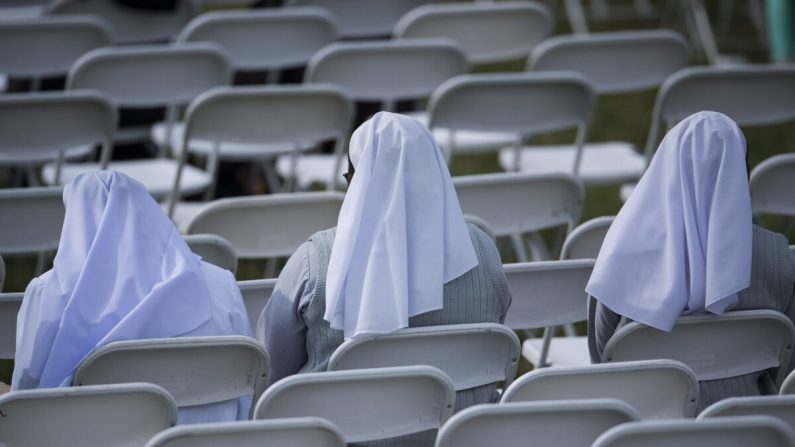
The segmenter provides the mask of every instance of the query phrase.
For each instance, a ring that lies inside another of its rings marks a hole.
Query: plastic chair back
[[[257,403],[254,413],[254,419],[268,419],[301,416],[313,416],[326,419],[340,428],[347,443],[385,439],[438,428],[450,417],[453,411],[455,398],[453,386],[449,379],[441,370],[428,366],[411,366],[409,367],[383,368],[298,374],[287,377],[271,385]]]
[[[223,238],[217,235],[209,234],[195,234],[191,235],[186,235],[184,238],[192,252],[202,257],[204,261],[215,265],[223,269],[228,270],[234,274],[237,267],[237,257],[233,247]]]
[[[16,338],[17,316],[19,312],[24,294],[21,292],[17,293],[0,293],[0,360],[13,359],[15,355],[16,345]]]
[[[426,5],[412,10],[397,23],[393,35],[397,38],[448,38],[459,44],[472,64],[486,64],[527,57],[533,48],[552,34],[554,24],[553,13],[543,3],[514,1],[497,3],[485,2],[471,4],[463,3]]]
[[[548,261],[507,264],[503,266],[512,297],[512,301],[505,319],[505,325],[515,330],[543,328],[587,320],[587,295],[584,290],[594,265],[594,260],[568,260],[566,261]]]
[[[276,283],[276,278],[263,279],[242,281],[238,281],[238,283],[251,326],[251,334],[257,334],[257,324],[260,316],[272,293]]]
[[[177,411],[174,401],[166,391],[158,386],[146,383],[124,383],[126,384],[28,390],[16,391],[0,396],[0,446],[73,446],[96,447],[140,447],[159,432],[175,425],[177,420]]]
[[[318,418],[302,417],[257,421],[193,424],[176,427],[159,433],[145,447],[209,447],[224,446],[247,447],[277,446],[292,447],[346,447],[341,431],[328,421]]]
[[[637,420],[638,416],[629,405],[614,399],[589,399],[587,400],[569,400],[549,402],[513,403],[494,405],[479,405],[462,410],[450,419],[441,429],[436,440],[435,447],[479,447],[489,445],[498,445],[502,447],[547,446],[588,446],[605,430],[620,424]]]
[[[783,395],[795,394],[795,370],[786,377],[784,381],[780,387],[780,394]],[[795,248],[794,250],[791,245],[791,249],[795,254]]]
[[[369,38],[380,38],[390,35],[396,23],[401,17],[414,8],[430,2],[432,0],[288,0],[287,6],[313,6],[320,7],[330,12],[335,20],[343,37],[356,39]]]
[[[636,411],[641,419],[675,419],[695,416],[698,394],[698,382],[692,371],[682,363],[669,360],[651,360],[647,361],[625,362],[592,365],[577,367],[557,367],[536,369],[522,376],[503,392],[500,402],[518,402],[577,399],[613,398],[627,403]]]
[[[561,259],[596,259],[608,230],[613,221],[616,216],[602,216],[584,222],[573,229],[564,242],[561,252]]]
[[[790,216],[795,215],[795,200],[791,194],[793,182],[795,175],[795,154],[788,153],[776,155],[765,160],[754,168],[750,176],[749,186],[751,193],[752,210],[755,215],[762,214],[770,214]]]
[[[364,336],[347,340],[335,350],[328,363],[328,371],[420,365],[429,365],[440,369],[448,375],[456,391],[504,381],[506,388],[515,378],[519,357],[519,340],[515,333],[503,325],[494,323],[465,324],[408,328],[390,334]]]
[[[320,8],[288,8],[284,9],[233,11],[216,11],[200,15],[189,23],[178,36],[177,42],[213,42],[223,47],[228,55],[235,70],[275,70],[306,65],[313,54],[325,46],[337,40],[338,34],[333,18],[327,11]]]
[[[695,421],[689,420],[648,421],[625,424],[608,430],[593,443],[592,447],[714,447],[737,446],[769,447],[795,445],[795,436],[786,424],[769,416],[713,418]]]
[[[574,71],[582,74],[589,80],[596,94],[606,94],[627,93],[656,88],[672,74],[688,65],[690,53],[688,44],[682,36],[675,32],[664,30],[653,30],[649,31],[633,31],[557,36],[546,40],[538,45],[532,52],[528,69],[534,71]]]
[[[58,248],[65,212],[61,187],[49,187],[47,188],[18,188],[0,189],[0,229],[0,254],[27,254],[53,251]]]
[[[671,332],[667,333],[635,322],[630,323],[618,330],[605,346],[602,362],[615,362],[664,358],[682,362],[694,372],[699,381],[729,378],[777,367],[776,385],[780,385],[784,379],[792,351],[792,345],[795,338],[795,328],[789,318],[778,312],[770,310],[730,311],[721,316],[707,315],[692,315],[680,317]]]
[[[267,355],[261,345],[251,338],[242,336],[218,336],[214,337],[182,337],[165,339],[134,340],[113,342],[95,350],[81,362],[74,375],[73,384],[78,386],[133,382],[148,382],[161,386],[171,394],[180,408],[184,407],[214,403],[252,395],[256,399],[263,390],[267,382],[268,360]]]
[[[187,234],[203,233],[216,234],[228,240],[240,259],[283,257],[289,256],[314,233],[336,225],[344,194],[337,192],[312,192],[302,193],[276,194],[215,200],[201,210],[187,225]]]
[[[702,411],[697,418],[700,420],[706,418],[729,416],[743,416],[760,415],[771,416],[779,419],[786,423],[789,427],[795,430],[795,396],[791,395],[783,396],[772,395],[774,396],[757,396],[735,397],[727,398],[713,404]]]
[[[83,54],[93,49],[109,45],[111,41],[111,30],[105,23],[98,19],[90,16],[76,17],[42,17],[34,20],[17,22],[12,21],[0,23],[0,71],[10,76],[39,78],[49,76],[65,75],[72,64]]]

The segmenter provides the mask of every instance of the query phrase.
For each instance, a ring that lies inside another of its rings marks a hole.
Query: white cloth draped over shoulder
[[[444,158],[430,132],[418,121],[403,115],[380,112],[359,127],[352,136],[349,154],[355,173],[340,212],[326,279],[326,305],[324,318],[332,328],[343,331],[346,339],[368,333],[388,333],[408,326],[410,317],[443,308],[443,285],[477,266],[478,262]]]
[[[17,343],[12,384],[13,389],[69,386],[75,369],[84,358],[97,347],[120,340],[174,337],[186,334],[211,320],[210,296],[202,272],[202,262],[190,250],[175,227],[140,183],[124,175],[108,171],[100,171],[77,176],[64,190],[66,213],[59,246],[53,268],[29,285],[18,319]],[[34,288],[37,298],[31,298]]]
[[[659,147],[648,169],[614,221],[605,238],[586,291],[614,312],[649,326],[669,332],[680,315],[703,311],[721,315],[738,303],[737,293],[750,286],[752,245],[752,219],[747,172],[745,139],[737,125],[726,116],[715,112],[699,112],[685,119],[668,132]]]

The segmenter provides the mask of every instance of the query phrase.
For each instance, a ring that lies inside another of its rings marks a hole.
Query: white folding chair
[[[210,88],[228,83],[231,75],[229,64],[222,50],[213,44],[195,44],[170,47],[158,46],[96,49],[82,56],[73,66],[67,78],[67,90],[86,89],[97,90],[108,96],[120,108],[153,107],[166,107],[167,122],[169,126],[176,121],[179,110],[197,95]],[[142,182],[156,199],[164,199],[171,190],[177,167],[176,161],[163,158],[139,160],[126,160],[111,162],[108,168],[128,175]],[[183,175],[181,191],[186,194],[203,192],[212,182],[209,174],[199,169],[191,168]],[[140,141],[148,138],[149,127],[119,128],[116,134],[116,141]],[[67,164],[63,167],[62,183],[66,183],[79,174],[97,169],[97,165],[93,163]],[[56,184],[51,166],[46,166],[42,174],[46,184]]]
[[[700,381],[729,378],[773,368],[779,368],[774,381],[779,387],[786,376],[795,337],[795,328],[789,318],[782,314],[771,310],[730,311],[721,316],[709,315],[681,316],[669,334],[634,322],[619,329],[607,343],[602,356],[602,362],[618,362],[631,360],[668,359],[680,361],[689,367]]]
[[[620,400],[630,405],[643,420],[656,419],[675,419],[695,416],[698,394],[698,382],[692,371],[682,363],[669,360],[651,360],[647,361],[624,362],[573,367],[556,367],[537,369],[522,376],[503,392],[500,402],[529,402],[553,400],[611,398]]]
[[[443,372],[430,366],[411,366],[407,367],[384,368],[297,374],[283,379],[271,385],[257,403],[254,413],[254,419],[268,419],[301,416],[313,416],[326,419],[340,428],[347,443],[369,441],[391,438],[439,428],[453,413],[455,399],[453,385]]]
[[[184,238],[192,252],[200,256],[204,261],[230,271],[235,274],[237,266],[237,256],[233,248],[229,242],[220,236],[211,234],[195,234],[191,235],[186,235]]]
[[[65,211],[63,200],[63,191],[61,187],[49,188],[12,188],[0,189],[0,229],[0,254],[7,255],[22,255],[37,254],[37,261],[35,275],[44,272],[45,258],[58,249]]]
[[[580,168],[581,155],[595,101],[595,95],[587,80],[581,75],[571,72],[550,72],[546,73],[523,73],[462,75],[445,82],[434,91],[428,106],[428,126],[435,134],[446,154],[448,161],[457,153],[495,152],[504,147],[514,147],[516,161],[521,153],[521,145],[537,134],[576,128],[575,146],[576,150],[565,171],[578,175]],[[492,144],[475,144],[472,140],[476,138],[464,135],[458,136],[464,131],[503,135],[503,145],[498,147]],[[437,129],[443,129],[447,132],[443,136]]]
[[[751,198],[752,210],[755,217],[766,214],[789,216],[795,216],[795,200],[791,195],[792,187],[795,180],[795,154],[788,153],[776,155],[765,160],[756,166],[751,173],[749,183]]]
[[[472,64],[487,64],[526,58],[534,47],[552,34],[554,23],[553,14],[544,4],[535,2],[512,1],[495,3],[474,3],[432,4],[419,7],[404,15],[396,25],[393,34],[395,38],[405,39],[428,38],[448,38],[459,44]]]
[[[780,394],[783,395],[795,394],[795,370],[786,377],[780,388]],[[795,253],[795,250],[792,251]]]
[[[333,140],[335,144],[335,154],[331,156],[332,164],[327,167],[329,175],[342,164],[342,158],[353,118],[353,107],[349,99],[337,88],[328,85],[296,86],[248,87],[219,88],[209,91],[195,99],[186,113],[184,130],[180,136],[179,145],[173,148],[179,158],[179,167],[173,185],[169,206],[170,214],[178,222],[185,222],[191,213],[174,214],[176,199],[181,195],[180,176],[191,171],[184,169],[188,153],[182,148],[189,147],[191,152],[204,154],[208,157],[207,168],[214,176],[219,161],[256,161],[263,162],[272,193],[282,189],[274,173],[268,170],[273,159],[279,155],[286,155],[289,164],[286,189],[290,190],[291,182],[299,168],[300,153],[321,143]],[[185,202],[179,206],[190,206]]]
[[[225,49],[235,71],[268,71],[268,80],[272,83],[278,82],[278,70],[304,66],[315,52],[338,39],[338,32],[332,16],[323,8],[293,8],[237,11],[215,11],[203,14],[195,18],[185,27],[177,38],[178,43],[206,41],[216,43]]]
[[[0,72],[12,78],[31,78],[32,86],[31,90],[37,91],[42,78],[65,75],[71,65],[83,54],[93,49],[109,45],[111,41],[111,31],[108,25],[95,17],[78,16],[74,17],[43,17],[32,20],[4,22],[0,23]]]
[[[561,251],[561,259],[596,259],[607,232],[615,217],[616,216],[604,216],[595,218],[582,223],[572,230],[564,241]]]
[[[567,174],[557,174],[539,175],[512,173],[501,173],[455,177],[453,181],[463,213],[477,216],[484,219],[498,237],[510,236],[519,261],[529,260],[524,235],[549,228],[565,226],[565,235],[575,226],[579,218],[584,198],[584,189],[581,182],[574,176]],[[549,259],[551,255],[549,248],[545,246],[542,240],[535,234],[529,246],[535,260]],[[557,246],[551,248],[553,253],[557,250]]]
[[[597,95],[625,94],[657,88],[673,73],[687,66],[690,53],[686,40],[673,31],[653,30],[649,31],[634,31],[553,37],[543,42],[533,50],[527,69],[534,72],[559,71],[571,71],[579,73],[586,77]],[[645,168],[645,157],[630,143],[622,141],[585,144],[578,173],[585,183],[612,184],[639,179]],[[514,147],[503,149],[500,154],[500,161],[503,169],[536,172],[568,172],[578,150],[576,146],[531,146],[523,148],[517,161]]]
[[[260,316],[272,293],[276,283],[276,278],[263,279],[242,281],[238,281],[238,284],[250,322],[252,335],[257,333],[257,324]]]
[[[438,368],[448,375],[456,391],[504,381],[504,387],[508,387],[515,377],[519,359],[519,340],[515,333],[504,325],[493,323],[464,324],[408,328],[390,334],[364,336],[347,340],[335,350],[328,362],[328,371],[420,365],[428,365]]]
[[[593,443],[591,447],[718,447],[735,446],[778,447],[795,445],[795,436],[792,431],[784,422],[769,416],[748,416],[742,417],[711,418],[702,420],[681,420],[647,421],[623,424],[609,430],[603,434]]]
[[[215,403],[252,395],[255,401],[267,384],[268,358],[262,346],[250,337],[238,336],[217,336],[213,337],[183,337],[164,339],[118,341],[100,347],[87,356],[78,367],[73,378],[73,384],[77,386],[134,382],[153,383],[163,387],[171,394],[179,408]]]
[[[451,418],[440,430],[436,442],[435,447],[479,447],[491,445],[498,445],[502,447],[536,446],[543,447],[565,447],[588,446],[603,432],[617,425],[638,420],[637,413],[626,403],[613,399],[590,399],[586,400],[568,400],[549,402],[532,402],[479,405],[462,410]]]
[[[145,447],[209,447],[224,446],[247,447],[277,446],[292,447],[345,447],[344,437],[338,428],[329,422],[320,418],[308,417],[298,417],[261,421],[253,421],[225,423],[210,423],[183,425],[166,430],[158,434],[147,443]]]
[[[379,38],[389,36],[396,22],[407,12],[433,0],[287,0],[286,6],[312,6],[324,8],[332,14],[343,38],[350,39]]]
[[[14,359],[16,347],[16,336],[17,316],[19,312],[24,294],[20,292],[18,293],[0,293],[0,360]]]
[[[166,42],[183,28],[196,13],[194,3],[189,1],[176,1],[174,11],[151,11],[132,8],[115,1],[99,0],[56,0],[49,5],[46,12],[51,15],[71,15],[75,14],[96,16],[108,23],[111,29],[114,43],[119,44],[137,44]]]
[[[430,96],[434,89],[447,80],[468,70],[465,54],[455,44],[446,40],[417,39],[402,41],[379,41],[336,43],[328,46],[316,53],[309,62],[305,74],[305,82],[311,84],[332,84],[338,86],[354,101],[380,103],[383,110],[394,111],[397,102],[403,100],[422,100]],[[332,187],[340,184],[344,166],[334,166],[336,160],[330,156],[314,155],[300,159],[294,174],[290,169],[290,160],[283,156],[277,163],[277,170],[282,177],[293,178],[297,175],[296,181],[301,188],[306,188],[313,182],[320,182]]]
[[[0,397],[0,446],[38,446],[133,447],[140,447],[159,432],[175,425],[177,421],[177,410],[173,398],[161,387],[146,383],[129,383],[123,384],[13,391]]]
[[[757,396],[735,397],[724,399],[715,403],[702,411],[697,418],[700,420],[706,418],[730,416],[743,416],[760,415],[776,417],[784,422],[795,431],[795,396],[791,395],[782,396],[774,395],[772,396]]]
[[[553,365],[564,366],[588,365],[590,361],[586,337],[569,336],[565,337],[554,337],[556,327],[582,321],[587,319],[587,295],[584,290],[594,265],[594,260],[567,260],[558,261],[530,262],[504,265],[504,269],[512,297],[512,302],[505,319],[505,325],[515,330],[544,329],[544,338],[529,338],[524,341],[522,347],[522,355],[536,367]]]

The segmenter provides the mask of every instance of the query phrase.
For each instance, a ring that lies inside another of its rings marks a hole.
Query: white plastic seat
[[[614,398],[629,404],[643,420],[656,419],[675,419],[695,416],[698,393],[698,382],[692,371],[682,363],[669,360],[650,360],[648,361],[624,362],[573,367],[556,367],[537,369],[522,376],[503,392],[500,402],[518,402],[577,399]]]
[[[433,0],[287,0],[285,6],[311,6],[323,8],[331,14],[337,24],[342,37],[349,39],[382,38],[391,34],[396,22],[409,11]]]
[[[257,403],[254,413],[254,419],[268,419],[301,416],[313,416],[326,419],[339,427],[348,443],[385,439],[439,428],[453,413],[455,398],[452,382],[441,370],[428,366],[410,366],[404,367],[367,369],[298,374],[287,377],[271,385]]]
[[[257,324],[262,311],[270,298],[276,283],[276,278],[270,278],[266,279],[262,279],[242,281],[238,281],[238,283],[247,313],[250,321],[252,334],[256,334],[258,340],[264,339],[257,333]]]
[[[751,197],[752,211],[755,216],[767,214],[790,216],[795,216],[795,200],[791,195],[793,183],[795,179],[795,154],[788,153],[776,155],[765,160],[756,166],[751,173],[749,183]]]
[[[157,43],[169,41],[175,35],[189,22],[196,12],[194,3],[189,1],[176,1],[174,11],[151,11],[128,7],[118,2],[103,0],[58,0],[51,3],[47,9],[46,13],[52,15],[88,15],[95,16],[107,22],[112,31],[113,40],[115,44],[134,44]]]
[[[632,93],[657,88],[670,75],[687,65],[690,53],[687,42],[676,32],[660,30],[587,34],[555,37],[543,42],[534,49],[527,68],[534,72],[557,71],[571,71],[579,73],[586,77],[597,95]],[[638,179],[645,169],[645,157],[630,143],[618,141],[613,142],[585,144],[578,173],[586,184],[610,184]],[[577,147],[567,146],[530,146],[522,149],[517,163],[516,148],[505,148],[500,152],[500,164],[506,170],[519,170],[525,172],[570,172],[577,153]]]
[[[228,270],[234,274],[237,267],[237,257],[233,247],[223,238],[217,235],[207,234],[196,234],[192,235],[186,235],[184,238],[192,252],[200,256],[203,261],[213,264],[223,269]]]
[[[552,12],[541,2],[514,2],[433,4],[422,6],[412,10],[401,18],[395,26],[393,36],[400,39],[433,38],[447,38],[456,42],[464,50],[471,64],[485,64],[501,62],[527,57],[535,46],[552,34],[554,23]]]
[[[345,447],[343,436],[339,429],[329,422],[320,418],[301,417],[280,419],[226,423],[209,423],[185,425],[163,431],[149,441],[145,447],[209,447],[224,446],[247,447],[277,446],[292,447]]]
[[[607,232],[615,217],[616,216],[603,216],[594,218],[580,224],[570,232],[563,244],[561,251],[561,259],[596,259]]]
[[[328,362],[328,371],[420,365],[426,365],[438,368],[449,376],[455,390],[459,391],[502,381],[507,388],[515,377],[519,359],[519,340],[515,333],[503,325],[494,323],[475,323],[407,328],[390,334],[378,335],[367,335],[346,341],[335,350]]]
[[[54,251],[58,248],[65,211],[63,200],[63,189],[59,187],[47,188],[10,188],[0,189],[0,229],[0,253],[5,255],[18,254],[28,254]]]
[[[96,349],[83,360],[75,372],[73,384],[78,386],[134,382],[146,382],[160,385],[170,393],[179,408],[221,402],[245,396],[254,396],[255,401],[267,384],[268,358],[262,346],[252,338],[241,336],[217,336],[213,337],[183,337],[164,339],[134,340],[113,342]]]
[[[538,175],[514,173],[501,173],[455,177],[453,181],[463,213],[481,217],[491,228],[496,236],[511,236],[518,260],[525,261],[529,259],[526,245],[523,235],[549,228],[565,226],[565,233],[575,226],[579,218],[584,198],[584,190],[581,182],[575,177],[569,174],[558,174]],[[549,249],[541,244],[532,244],[533,259],[549,259]],[[558,247],[552,247],[552,252],[556,251]]]
[[[784,396],[757,396],[735,397],[724,399],[715,403],[702,411],[697,418],[700,420],[706,418],[730,416],[741,416],[762,415],[775,417],[783,421],[791,428],[795,431],[795,396],[790,395]]]
[[[504,447],[536,446],[541,447],[565,447],[588,446],[603,432],[617,425],[638,420],[637,413],[626,403],[613,399],[589,399],[587,400],[568,400],[549,402],[530,402],[480,405],[465,409],[453,416],[441,429],[436,441],[435,447],[479,447],[493,445]]]
[[[97,447],[140,447],[159,432],[175,425],[177,420],[177,411],[173,398],[161,387],[146,383],[126,383],[126,384],[57,388],[16,391],[0,396],[0,446],[40,446],[61,447],[74,446]]]
[[[681,420],[647,421],[623,424],[609,430],[603,434],[593,443],[591,447],[717,447],[736,446],[777,447],[795,445],[795,436],[785,423],[769,416],[747,416],[743,417],[709,418],[702,420]]]
[[[22,303],[24,293],[0,293],[0,359],[13,359],[15,355],[16,345],[16,332],[17,316]]]

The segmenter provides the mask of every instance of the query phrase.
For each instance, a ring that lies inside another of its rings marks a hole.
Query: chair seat
[[[586,143],[581,161],[579,177],[586,183],[595,184],[611,184],[637,180],[642,174],[645,168],[645,158],[635,150],[631,144],[623,142]],[[528,146],[522,148],[519,162],[520,172],[539,173],[561,172],[572,173],[576,151],[575,146]],[[499,154],[499,163],[507,171],[515,171],[515,153],[513,148],[503,148]]]
[[[344,188],[344,180],[341,175],[347,171],[347,161],[340,164],[340,168],[336,174],[334,171],[335,156],[331,154],[310,154],[306,155],[302,155],[297,159],[295,185],[298,190],[304,190],[309,189],[312,184],[317,183],[321,184],[325,187],[332,178],[337,186]],[[290,178],[291,170],[292,157],[288,155],[278,157],[276,164],[276,172],[283,178]]]
[[[271,144],[267,145],[255,144],[222,143],[220,147],[219,159],[226,161],[237,161],[268,160],[280,154],[288,153],[293,149],[291,144]],[[170,142],[167,137],[167,123],[161,122],[152,126],[150,138],[160,148],[168,147],[171,155],[177,158],[181,155],[185,128],[183,123],[176,123],[172,129]],[[212,151],[213,143],[205,140],[192,140],[189,145],[192,153],[208,154]]]
[[[167,159],[147,159],[145,160],[128,160],[111,162],[108,166],[108,170],[120,172],[134,178],[144,184],[152,196],[157,200],[166,199],[171,192],[178,164],[175,160]],[[204,191],[212,182],[211,176],[204,171],[185,164],[183,169],[180,186],[180,192],[184,195],[196,194]],[[74,164],[68,163],[63,165],[61,177],[61,183],[66,184],[79,174],[100,169],[98,163],[86,163]],[[52,185],[54,181],[54,164],[48,164],[43,169],[42,176],[45,183]]]
[[[637,185],[636,183],[626,183],[621,186],[619,193],[619,197],[622,202],[626,202],[626,201]]]
[[[589,365],[591,362],[588,348],[587,337],[579,337],[554,337],[551,341],[550,348],[547,359],[547,363],[552,366],[578,366]],[[537,368],[540,357],[543,344],[543,338],[532,338],[524,341],[522,347],[522,356],[530,362]]]
[[[459,154],[468,154],[490,152],[495,152],[504,147],[516,144],[517,138],[516,134],[505,132],[497,132],[475,131],[461,130],[455,132],[454,141],[454,153]],[[435,128],[433,132],[434,137],[440,146],[444,147],[448,144],[450,137],[450,130],[442,128]],[[427,112],[420,112],[416,113],[406,114],[418,120],[426,126],[428,125],[428,116]]]

